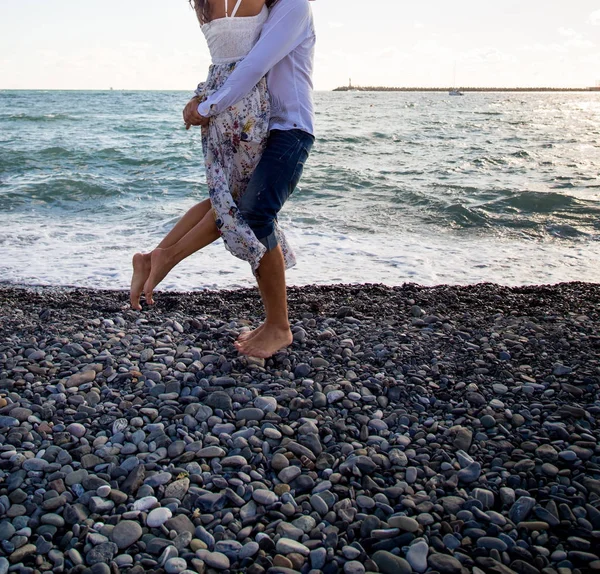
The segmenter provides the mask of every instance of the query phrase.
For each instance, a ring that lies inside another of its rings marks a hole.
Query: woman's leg
[[[167,248],[177,243],[199,223],[211,209],[211,202],[208,198],[203,201],[190,208],[182,218],[178,221],[174,227],[165,237],[157,247],[158,248]]]
[[[165,278],[172,268],[184,259],[213,242],[221,236],[216,225],[213,212],[209,209],[200,222],[176,242],[165,247],[157,247],[150,255],[150,271],[143,288],[148,305],[153,303],[153,291],[160,282]]]
[[[211,204],[209,198],[191,207],[186,213],[176,224],[173,228],[158,245],[157,249],[162,249],[170,247],[178,242],[196,226],[200,223],[205,216],[211,209]],[[132,263],[133,267],[133,273],[130,292],[130,303],[133,309],[140,310],[141,308],[139,301],[145,285],[151,271],[151,253],[136,253],[133,257]]]

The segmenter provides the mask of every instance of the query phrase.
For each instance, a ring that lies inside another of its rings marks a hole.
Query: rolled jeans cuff
[[[261,238],[256,238],[266,247],[267,251],[270,251],[277,247],[278,243],[278,240],[274,231],[265,237]]]

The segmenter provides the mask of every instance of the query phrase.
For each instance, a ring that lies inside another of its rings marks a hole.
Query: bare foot
[[[240,353],[248,356],[266,359],[270,357],[279,350],[288,346],[292,343],[293,337],[289,328],[285,328],[270,326],[265,324],[259,333],[255,336],[244,341],[235,343],[236,348]]]
[[[145,283],[150,273],[151,265],[151,259],[149,254],[136,253],[133,257],[132,263],[133,267],[133,273],[131,282],[130,297],[130,303],[132,308],[136,310],[141,310],[140,297],[143,291]]]
[[[264,328],[264,323],[257,328],[253,330],[244,331],[238,336],[237,341],[240,343],[247,341],[253,338],[259,334]]]
[[[151,252],[150,256],[151,260],[151,267],[149,275],[144,285],[144,291],[147,303],[150,304],[154,304],[153,295],[153,291],[157,286],[168,274],[175,264],[169,257],[166,250],[158,248]]]

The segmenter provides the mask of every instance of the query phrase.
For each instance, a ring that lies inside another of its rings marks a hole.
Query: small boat
[[[456,74],[457,66],[455,61],[454,65],[453,78],[453,82],[452,86],[453,86],[449,91],[449,95],[452,96],[464,96],[464,93],[454,86],[456,86]]]

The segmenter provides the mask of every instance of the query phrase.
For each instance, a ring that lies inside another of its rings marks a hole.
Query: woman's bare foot
[[[168,274],[175,264],[175,262],[170,258],[166,249],[157,248],[151,252],[150,256],[151,266],[150,272],[143,289],[145,294],[146,300],[148,304],[154,304],[153,295],[153,291],[158,285]]]
[[[264,323],[257,328],[253,330],[244,331],[238,336],[237,340],[239,343],[250,340],[251,339],[258,335],[264,328]]]
[[[146,282],[150,273],[151,267],[151,258],[149,254],[136,253],[133,257],[132,263],[133,267],[133,272],[130,291],[130,303],[132,308],[136,310],[141,310],[140,297],[143,291]]]
[[[270,357],[281,349],[290,345],[293,341],[293,337],[290,329],[264,324],[261,329],[261,331],[251,338],[234,344],[240,353],[248,356],[266,359]]]

